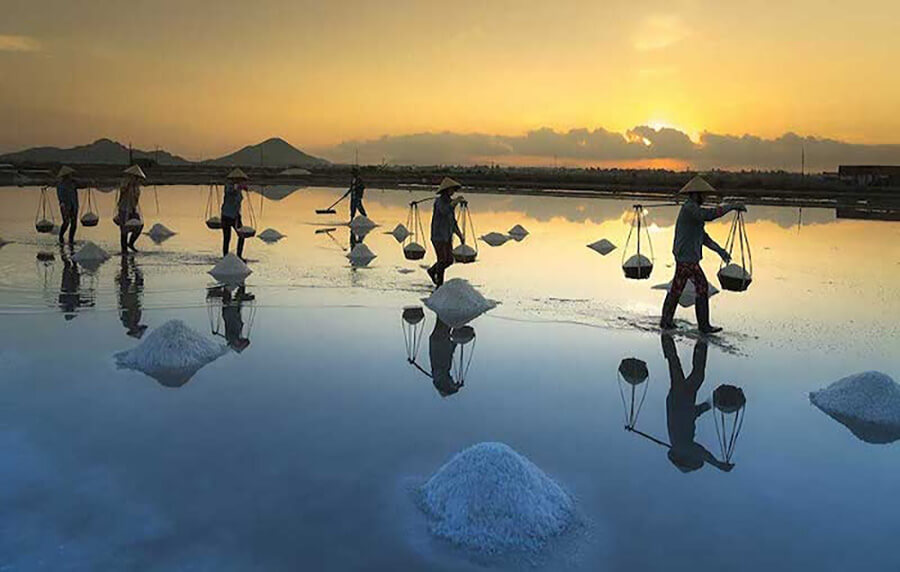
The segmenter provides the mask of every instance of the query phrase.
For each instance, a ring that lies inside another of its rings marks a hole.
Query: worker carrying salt
[[[122,254],[127,253],[128,249],[137,252],[135,244],[143,228],[143,222],[139,210],[139,205],[142,181],[147,178],[139,165],[133,165],[124,171],[124,177],[120,187],[118,196],[116,222],[120,228],[120,245]]]
[[[243,191],[247,189],[246,182],[249,178],[241,169],[236,168],[227,174],[221,211],[221,227],[223,234],[223,242],[222,253],[223,257],[229,253],[232,228],[238,236],[237,245],[237,256],[244,262],[243,251],[245,239],[238,231],[243,225],[241,215],[241,206],[243,198]]]
[[[461,188],[461,184],[446,176],[440,184],[437,193],[437,197],[433,206],[433,214],[431,224],[431,239],[437,258],[436,263],[427,270],[428,274],[436,286],[440,287],[444,281],[445,270],[454,263],[452,244],[452,238],[455,233],[464,245],[465,239],[456,221],[455,207],[466,202],[463,196],[452,198],[455,192]]]
[[[78,221],[77,217],[79,209],[78,185],[73,175],[77,172],[72,168],[67,166],[62,166],[57,176],[58,180],[56,189],[58,198],[62,222],[59,233],[59,243],[63,245],[66,232],[68,229],[68,241],[70,245],[74,244],[74,238],[76,233]]]
[[[746,207],[742,204],[719,205],[714,207],[704,207],[704,197],[716,190],[700,176],[696,176],[679,191],[679,195],[686,196],[686,202],[682,205],[676,224],[673,251],[676,264],[675,275],[663,305],[660,326],[663,330],[676,328],[673,319],[679,298],[688,280],[694,284],[696,295],[696,316],[700,333],[707,334],[719,332],[723,328],[711,326],[709,318],[709,307],[708,282],[700,265],[703,245],[718,253],[726,263],[730,262],[730,255],[705,232],[705,222],[717,219],[734,210],[746,211]]]

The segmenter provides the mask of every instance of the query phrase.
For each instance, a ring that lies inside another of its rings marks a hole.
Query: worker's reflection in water
[[[222,308],[221,312],[224,325],[224,336],[229,347],[239,353],[245,350],[250,344],[249,338],[244,336],[244,322],[242,314],[242,306],[245,301],[251,301],[255,299],[254,295],[246,292],[245,285],[240,285],[233,294],[230,288],[222,288]]]
[[[696,420],[712,407],[708,402],[696,404],[698,392],[704,381],[708,346],[707,342],[701,338],[697,339],[694,347],[691,373],[685,377],[674,341],[670,335],[663,333],[661,337],[662,350],[669,367],[671,385],[666,402],[668,432],[671,446],[668,452],[668,458],[677,468],[686,473],[701,469],[706,462],[722,471],[731,471],[733,464],[719,461],[705,448],[695,441]]]
[[[451,328],[438,318],[429,339],[429,355],[431,367],[431,375],[434,386],[443,398],[457,393],[463,385],[464,380],[454,381],[452,374],[453,359],[457,344],[451,338]]]
[[[60,250],[61,258],[64,264],[61,277],[60,292],[58,298],[58,306],[66,321],[70,321],[76,317],[79,308],[93,306],[94,302],[92,296],[88,295],[83,295],[81,291],[81,272],[77,263],[71,260],[71,250],[68,251],[61,247]]]
[[[126,329],[126,334],[131,337],[140,339],[148,327],[142,324],[142,296],[144,285],[143,273],[132,256],[122,255],[121,260],[121,265],[116,277],[118,300],[118,309],[121,322]]]

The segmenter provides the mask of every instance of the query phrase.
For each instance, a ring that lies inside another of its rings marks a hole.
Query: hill
[[[103,138],[86,145],[68,148],[48,147],[37,147],[7,154],[0,156],[0,162],[17,163],[55,163],[78,164],[127,164],[129,160],[129,151],[127,147],[113,140]],[[189,164],[189,161],[165,151],[151,152],[134,149],[133,156],[137,159],[154,159],[163,165],[178,165]]]
[[[320,166],[330,164],[326,160],[309,155],[299,150],[280,138],[272,138],[258,144],[246,146],[231,154],[215,159],[203,161],[207,164],[228,166],[309,167]]]

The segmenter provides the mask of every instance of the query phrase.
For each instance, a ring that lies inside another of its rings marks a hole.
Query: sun
[[[645,122],[646,125],[658,131],[663,128],[670,128],[681,132],[687,135],[692,141],[697,142],[699,139],[699,134],[696,130],[685,127],[663,119],[652,119]]]

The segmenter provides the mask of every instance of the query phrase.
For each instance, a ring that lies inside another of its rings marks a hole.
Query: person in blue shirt
[[[743,204],[721,205],[713,207],[704,207],[704,197],[716,190],[701,177],[696,176],[679,191],[679,195],[686,195],[687,199],[681,208],[676,222],[673,252],[676,264],[675,274],[663,305],[660,326],[663,330],[675,329],[674,316],[678,301],[689,279],[693,283],[696,293],[696,317],[701,334],[710,334],[719,332],[723,328],[710,325],[709,315],[709,292],[708,282],[700,265],[704,246],[718,253],[726,263],[730,262],[731,256],[705,232],[705,223],[719,218],[732,211],[747,211]]]
[[[246,182],[249,178],[241,169],[237,168],[228,173],[224,189],[224,196],[221,211],[221,226],[223,234],[223,257],[229,254],[232,229],[236,231],[242,226],[241,213],[241,206],[243,198],[243,191],[247,189]],[[237,256],[243,261],[244,237],[238,234],[237,249]]]
[[[436,287],[440,287],[444,283],[445,270],[454,263],[452,248],[452,237],[455,233],[464,244],[464,238],[456,221],[455,208],[458,204],[466,202],[464,197],[452,198],[453,194],[461,188],[461,184],[448,177],[443,179],[438,190],[438,195],[434,202],[431,226],[431,239],[438,261],[426,271]]]
[[[59,203],[62,222],[59,233],[59,243],[63,245],[66,232],[68,230],[68,241],[70,245],[74,244],[74,240],[78,223],[79,200],[78,193],[78,184],[74,178],[75,170],[67,166],[63,166],[58,173],[58,181],[56,189]]]

